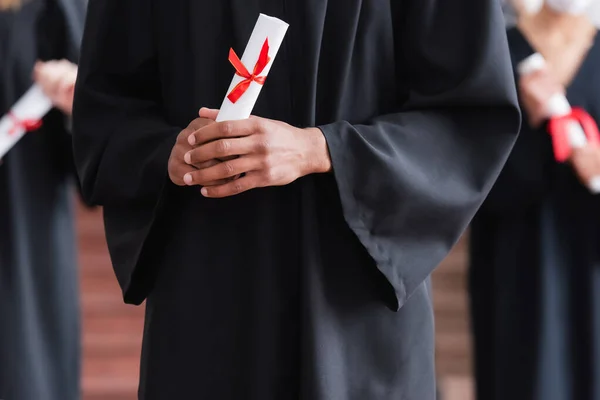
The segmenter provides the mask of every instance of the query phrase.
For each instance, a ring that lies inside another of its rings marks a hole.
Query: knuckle
[[[187,130],[188,128],[191,132],[192,131],[196,130],[199,124],[199,123],[198,119],[193,119],[189,124]]]
[[[217,153],[223,155],[225,154],[230,150],[231,146],[231,142],[228,140],[221,140],[216,142],[216,149]]]
[[[178,137],[178,141],[180,141],[187,140],[187,139],[193,132],[189,127],[184,129],[179,133]]]
[[[263,173],[263,177],[265,181],[270,183],[275,181],[276,175],[275,170],[272,168],[266,168]]]
[[[230,122],[223,122],[220,126],[219,128],[220,132],[223,136],[230,136],[233,131],[233,124]]]
[[[261,133],[263,134],[267,132],[267,124],[265,120],[261,119],[256,119],[254,122],[254,129],[257,133]]]
[[[235,167],[231,162],[227,161],[222,163],[223,172],[228,175],[236,173],[235,172]]]
[[[268,138],[262,136],[256,141],[255,145],[256,147],[256,151],[263,153],[267,153],[270,151],[271,147],[271,143],[268,139]]]
[[[260,163],[261,169],[263,169],[265,171],[270,171],[273,169],[274,165],[274,164],[271,157],[265,156],[266,157],[262,157]]]

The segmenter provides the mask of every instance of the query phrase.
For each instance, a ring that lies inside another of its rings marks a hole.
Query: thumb
[[[213,120],[216,120],[219,110],[215,109],[211,109],[203,107],[199,111],[199,115],[201,118],[205,118]]]

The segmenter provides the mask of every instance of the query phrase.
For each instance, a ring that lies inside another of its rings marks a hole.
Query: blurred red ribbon
[[[570,156],[571,152],[571,148],[568,129],[571,122],[575,122],[580,124],[587,138],[587,143],[593,145],[600,145],[600,135],[598,127],[593,118],[584,110],[580,108],[574,107],[570,114],[560,117],[554,117],[549,120],[548,130],[552,138],[553,151],[557,162],[565,162]]]
[[[9,112],[8,115],[11,119],[13,121],[13,125],[9,131],[9,135],[12,135],[16,133],[18,129],[22,129],[26,132],[29,132],[37,130],[42,126],[42,119],[26,119],[22,120],[15,116],[13,112]]]
[[[235,86],[227,96],[227,97],[232,103],[236,103],[239,99],[247,90],[252,82],[255,82],[263,86],[267,76],[259,76],[270,61],[270,58],[268,54],[269,50],[268,37],[263,45],[257,62],[254,67],[253,73],[251,75],[248,70],[244,65],[236,54],[233,49],[230,49],[229,56],[229,60],[235,69],[237,75],[246,78]]]

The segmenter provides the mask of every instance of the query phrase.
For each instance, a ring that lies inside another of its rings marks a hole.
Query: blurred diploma
[[[48,97],[44,95],[40,87],[34,84],[13,106],[10,111],[0,119],[0,159],[29,131],[35,130],[40,128],[42,118],[49,112],[52,107],[52,103]]]
[[[216,119],[218,121],[239,120],[248,118],[251,114],[274,60],[286,34],[289,25],[279,19],[262,14],[260,14],[245,50],[241,59],[238,58],[233,49],[230,50],[229,60],[236,71]]]

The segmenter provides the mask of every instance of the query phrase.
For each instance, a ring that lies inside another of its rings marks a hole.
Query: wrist
[[[307,138],[309,151],[308,150],[307,164],[306,168],[307,172],[306,174],[327,173],[331,171],[332,165],[329,153],[327,142],[323,133],[319,128],[304,128],[304,133]]]

